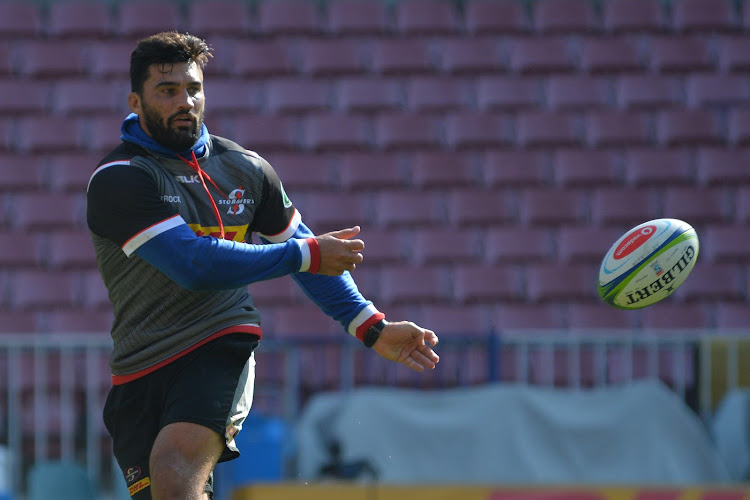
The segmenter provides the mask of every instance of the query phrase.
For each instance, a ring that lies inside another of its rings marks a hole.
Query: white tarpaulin
[[[622,387],[587,391],[580,391],[501,385],[433,392],[383,388],[360,389],[353,392],[317,395],[307,406],[298,426],[298,472],[301,479],[317,479],[321,467],[330,461],[326,443],[339,442],[344,463],[365,460],[376,470],[380,481],[398,483],[431,482],[469,483],[549,483],[686,484],[724,482],[728,474],[702,423],[671,391],[656,382],[644,382]]]

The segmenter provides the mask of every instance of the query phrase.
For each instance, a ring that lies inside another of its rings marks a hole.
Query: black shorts
[[[113,452],[124,475],[132,497],[139,500],[151,499],[150,488],[149,458],[153,444],[160,430],[168,424],[179,422],[191,422],[210,428],[225,437],[225,448],[219,461],[227,461],[240,456],[234,440],[249,412],[253,396],[255,363],[253,353],[258,344],[258,337],[245,333],[232,333],[213,340],[151,373],[130,382],[112,387],[107,398],[103,413],[104,423],[113,441]]]

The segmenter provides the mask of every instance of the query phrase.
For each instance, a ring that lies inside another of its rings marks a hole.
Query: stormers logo
[[[291,201],[288,197],[283,187],[283,185],[280,181],[280,186],[284,208],[289,208],[293,205]]]
[[[254,200],[251,198],[245,198],[245,190],[241,187],[233,190],[228,196],[226,200],[219,200],[217,203],[221,205],[230,205],[226,214],[233,215],[238,215],[242,213],[246,204],[254,205]]]

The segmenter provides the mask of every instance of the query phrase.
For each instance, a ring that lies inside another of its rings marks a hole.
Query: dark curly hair
[[[142,94],[143,86],[149,75],[149,67],[155,64],[160,65],[170,65],[192,61],[204,68],[212,54],[209,45],[202,39],[187,33],[181,33],[174,31],[169,31],[156,34],[140,40],[131,54],[130,69],[131,91]]]

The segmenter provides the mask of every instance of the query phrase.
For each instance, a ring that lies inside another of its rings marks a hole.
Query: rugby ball
[[[660,301],[671,295],[686,279],[694,267],[699,250],[699,240],[695,230],[686,222],[675,219],[663,218],[649,221],[639,225],[627,232],[612,245],[601,263],[598,279],[598,294],[608,304],[621,309],[639,309]]]

